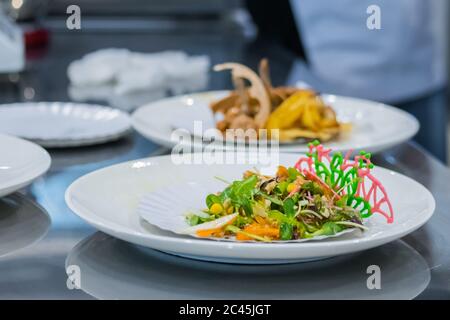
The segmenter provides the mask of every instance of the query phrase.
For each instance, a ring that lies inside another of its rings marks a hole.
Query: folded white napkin
[[[108,48],[89,53],[82,58],[71,63],[66,71],[73,86],[82,87],[108,84],[112,86],[115,94],[126,94],[131,92],[144,90],[155,91],[165,91],[169,90],[175,93],[179,93],[191,90],[200,89],[206,84],[210,61],[208,56],[189,56],[181,51],[167,51],[156,53],[142,53],[132,52],[126,49]]]

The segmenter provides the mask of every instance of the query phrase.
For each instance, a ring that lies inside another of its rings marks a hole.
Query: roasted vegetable
[[[270,77],[268,61],[264,58],[259,65],[259,76],[246,66],[235,63],[227,63],[214,66],[215,71],[231,70],[235,90],[228,96],[211,104],[211,110],[215,113],[223,113],[223,119],[217,123],[217,128],[224,133],[228,129],[268,129],[269,137],[273,138],[276,133],[281,141],[289,141],[302,138],[310,140],[318,138],[322,141],[327,141],[351,129],[350,124],[339,123],[333,109],[325,104],[318,94],[312,90],[289,87],[273,87]],[[249,82],[250,86],[246,88],[244,79]],[[276,128],[280,131],[270,131]]]

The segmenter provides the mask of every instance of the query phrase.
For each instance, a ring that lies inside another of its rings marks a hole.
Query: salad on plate
[[[148,211],[141,215],[149,222],[162,228],[176,233],[217,240],[238,241],[275,242],[284,241],[297,242],[323,239],[358,230],[364,231],[368,229],[364,221],[376,212],[386,218],[387,223],[392,223],[394,219],[392,206],[384,186],[371,173],[373,166],[370,153],[362,152],[350,159],[350,151],[345,156],[338,152],[331,155],[331,151],[315,141],[309,144],[309,152],[290,167],[279,166],[274,175],[265,175],[255,169],[244,172],[241,179],[230,182],[218,177],[227,185],[223,190],[204,196],[205,207],[192,210],[181,215],[174,213],[162,215],[155,195],[147,201],[148,205],[142,207]],[[180,230],[180,217],[184,226]]]

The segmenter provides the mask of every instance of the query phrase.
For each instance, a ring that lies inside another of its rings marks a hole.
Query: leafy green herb
[[[240,215],[238,215],[236,219],[234,224],[239,227],[244,227],[246,225],[251,223],[252,221],[249,217]]]
[[[273,219],[275,219],[278,223],[289,222],[290,219],[285,215],[281,212],[277,210],[272,210],[268,212],[268,216]]]
[[[348,199],[348,195],[345,195],[340,198],[340,199],[335,202],[335,205],[339,207],[345,207],[347,205]]]
[[[289,182],[287,181],[283,181],[279,183],[278,183],[276,187],[275,186],[275,191],[277,191],[277,193],[281,194],[281,195],[285,193],[288,185],[289,185]]]
[[[284,213],[286,216],[290,218],[295,216],[295,207],[294,209],[295,204],[294,200],[291,198],[287,198],[283,203],[283,207]]]
[[[240,204],[247,216],[251,216],[253,214],[253,210],[251,201],[249,199],[243,198],[242,197]]]
[[[293,227],[291,224],[284,222],[280,224],[280,239],[283,240],[291,240],[293,235]]]
[[[280,206],[283,206],[283,201],[275,197],[273,197],[268,195],[263,192],[258,192],[257,194],[270,201],[273,203],[274,203]]]
[[[329,221],[322,225],[322,228],[316,231],[311,235],[315,236],[328,235],[333,235],[341,231],[343,228],[336,224],[336,223]]]
[[[213,204],[216,203],[222,204],[223,202],[223,201],[220,196],[213,194],[209,194],[206,198],[206,204],[209,210]]]
[[[312,181],[309,181],[303,184],[301,189],[306,191],[310,191],[312,194],[316,194],[323,195],[323,191],[321,187],[317,183]]]
[[[296,179],[300,174],[300,172],[295,168],[292,167],[288,168],[289,179],[291,182],[295,180],[296,180]]]
[[[209,202],[214,203],[219,199],[222,204],[226,199],[230,199],[233,206],[237,209],[242,208],[247,215],[251,215],[253,211],[252,206],[253,196],[257,193],[256,186],[258,179],[256,175],[252,175],[252,176],[242,181],[235,181],[222,192],[218,198],[212,197],[210,198]],[[208,205],[208,198],[207,203]]]
[[[192,226],[194,226],[198,224],[199,224],[200,220],[198,216],[194,215],[193,215],[189,217],[188,218],[188,224]]]
[[[252,175],[252,176],[242,181],[237,181],[233,182],[232,187],[232,192],[236,197],[249,198],[251,197],[258,181],[258,179],[256,175]]]

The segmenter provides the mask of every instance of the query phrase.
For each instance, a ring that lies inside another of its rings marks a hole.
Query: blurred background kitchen
[[[442,161],[449,159],[448,73],[448,23],[449,6],[446,0],[282,0],[278,1],[236,0],[128,0],[86,0],[82,1],[50,0],[0,0],[0,103],[31,101],[72,101],[95,102],[130,111],[147,102],[172,94],[194,91],[229,88],[231,84],[228,73],[210,73],[210,66],[225,61],[238,61],[255,68],[260,58],[267,57],[271,64],[272,80],[277,85],[310,85],[322,92],[366,98],[392,104],[415,115],[421,123],[421,129],[415,140]],[[161,80],[162,71],[148,60],[146,55],[132,57],[136,68],[126,73],[119,73],[121,57],[128,56],[130,52],[150,53],[165,52],[159,61],[173,67],[172,73],[164,75],[165,82]],[[77,27],[76,12],[67,8],[76,4],[80,9],[80,28]],[[89,56],[84,56],[98,50],[109,49]],[[180,67],[170,61],[186,62]]]

